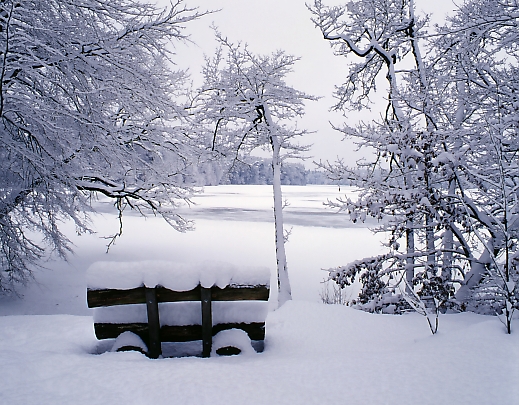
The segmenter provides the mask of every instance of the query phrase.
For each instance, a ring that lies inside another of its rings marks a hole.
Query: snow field
[[[381,404],[481,404],[515,403],[517,397],[517,377],[518,335],[507,336],[496,319],[469,314],[442,316],[440,335],[430,336],[422,317],[416,315],[396,316],[367,314],[344,306],[329,306],[301,301],[295,301],[268,315],[267,322],[267,337],[264,353],[247,356],[200,358],[180,358],[151,360],[138,353],[107,353],[93,355],[98,344],[93,334],[91,317],[65,315],[0,317],[0,358],[6,372],[0,382],[0,401],[6,404],[88,404],[105,402],[131,404],[244,404],[331,404],[344,403]]]
[[[271,273],[271,286],[276,286],[273,229],[271,210],[270,190],[267,186],[227,187],[206,188],[207,195],[198,197],[199,205],[185,210],[197,219],[197,231],[180,235],[157,218],[140,219],[129,214],[124,225],[124,234],[106,255],[104,237],[117,230],[117,221],[107,204],[104,214],[92,218],[99,234],[76,236],[72,227],[66,232],[76,245],[76,253],[68,262],[50,261],[45,265],[51,270],[36,273],[37,283],[19,291],[23,297],[0,298],[0,363],[4,372],[0,382],[0,405],[121,403],[126,405],[155,404],[292,404],[328,404],[397,405],[435,404],[487,405],[519,403],[519,334],[506,335],[499,319],[471,314],[441,315],[439,333],[432,337],[424,318],[415,314],[400,316],[367,314],[347,307],[319,304],[319,292],[325,273],[319,269],[341,265],[380,252],[379,238],[372,237],[367,227],[352,226],[344,217],[322,209],[319,202],[338,195],[337,187],[285,187],[284,192],[290,203],[286,217],[292,218],[293,230],[286,248],[294,300],[267,315],[265,352],[246,356],[150,360],[138,353],[102,353],[103,343],[96,340],[93,329],[93,310],[86,308],[87,269],[93,262],[161,260],[190,265],[207,260],[233,263],[237,267],[267,267]],[[247,211],[250,203],[258,204],[255,210]],[[234,209],[227,211],[224,200]],[[221,210],[214,210],[213,205],[221,205]]]

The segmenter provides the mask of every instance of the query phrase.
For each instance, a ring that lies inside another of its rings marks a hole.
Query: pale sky
[[[329,44],[310,20],[310,14],[305,5],[305,0],[185,0],[188,7],[197,7],[201,10],[222,10],[187,24],[186,33],[190,34],[194,44],[178,45],[176,61],[180,68],[188,68],[196,86],[201,84],[201,69],[204,63],[204,54],[213,55],[216,45],[211,25],[217,26],[222,34],[232,42],[247,43],[251,51],[260,54],[268,54],[279,49],[283,49],[286,53],[302,58],[294,67],[294,73],[287,77],[287,82],[296,88],[309,94],[324,97],[316,102],[308,102],[305,117],[298,122],[298,127],[317,132],[308,136],[300,142],[313,145],[309,155],[313,156],[304,163],[308,168],[312,168],[312,160],[326,160],[335,161],[337,157],[349,160],[352,166],[359,156],[351,152],[354,147],[351,141],[341,141],[342,136],[330,127],[329,122],[339,125],[343,122],[353,123],[359,119],[359,115],[344,117],[340,114],[328,111],[334,103],[332,95],[335,85],[341,84],[347,72],[346,58],[334,56]],[[451,0],[417,0],[417,12],[424,11],[433,14],[433,21],[441,22],[447,12],[453,9]],[[341,4],[345,2],[338,0],[324,0],[326,5]],[[168,5],[170,0],[156,0],[158,4]]]

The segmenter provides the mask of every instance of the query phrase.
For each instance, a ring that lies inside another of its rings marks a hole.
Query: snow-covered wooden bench
[[[255,344],[256,351],[262,350],[265,333],[265,320],[268,310],[269,287],[270,275],[269,270],[264,268],[238,268],[222,263],[205,263],[193,266],[157,261],[143,262],[96,262],[87,270],[87,300],[89,308],[94,308],[94,328],[97,339],[113,339],[125,332],[132,332],[140,337],[147,347],[147,355],[153,359],[162,355],[162,342],[181,342],[202,341],[202,357],[210,356],[212,345],[212,337],[222,331],[232,329],[242,329]]]

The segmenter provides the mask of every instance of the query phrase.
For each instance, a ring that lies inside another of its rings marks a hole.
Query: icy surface
[[[124,219],[124,235],[116,241],[107,255],[105,236],[113,234],[119,227],[113,204],[103,200],[96,203],[96,207],[102,214],[94,216],[92,227],[98,233],[77,235],[73,223],[65,223],[62,229],[75,245],[75,254],[66,261],[58,260],[44,263],[49,270],[36,272],[37,282],[19,289],[20,297],[0,297],[0,315],[64,313],[79,315],[92,314],[93,310],[86,307],[86,269],[95,262],[102,261],[121,262],[155,260],[186,264],[190,266],[205,260],[213,262],[230,262],[239,267],[259,266],[270,269],[271,276],[270,285],[276,286],[274,239],[272,212],[272,191],[270,186],[220,186],[205,188],[204,194],[195,199],[196,205],[184,209],[183,216],[197,219],[195,232],[180,233],[175,231],[161,219],[155,217],[141,218],[128,211]],[[328,275],[323,269],[339,266],[364,257],[380,254],[386,252],[380,243],[382,235],[373,235],[365,224],[352,224],[345,215],[323,208],[324,201],[351,193],[349,189],[342,187],[340,192],[337,186],[287,186],[282,189],[290,205],[285,208],[285,219],[292,218],[288,229],[293,230],[286,246],[293,298],[319,302],[323,279]],[[271,288],[271,298],[276,300],[276,288]],[[222,207],[222,211],[214,212],[213,207]],[[39,305],[22,297],[30,297]]]
[[[263,285],[269,285],[270,279],[270,271],[267,267],[236,266],[220,262],[205,262],[193,265],[157,260],[122,262],[101,261],[93,263],[87,271],[87,284],[90,289],[129,289],[142,286],[153,287],[160,285],[175,291],[188,291],[200,284],[204,287],[216,286],[223,288],[229,285],[244,285],[248,286]]]

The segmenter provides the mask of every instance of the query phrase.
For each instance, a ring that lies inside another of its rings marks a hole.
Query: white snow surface
[[[149,260],[145,261],[124,262],[112,261],[101,261],[93,263],[87,271],[87,284],[90,289],[129,289],[144,286],[152,288],[159,285],[175,291],[190,291],[199,284],[208,288],[214,286],[222,288],[230,285],[245,286],[269,285],[271,275],[268,267],[237,266],[227,263],[212,261],[207,261],[197,264],[189,264],[158,260]]]
[[[76,246],[76,254],[67,261],[50,261],[44,265],[50,270],[35,272],[36,282],[19,291],[20,296],[0,297],[0,363],[3,367],[0,382],[0,404],[13,405],[42,404],[85,405],[104,403],[132,405],[208,404],[295,405],[325,404],[400,405],[432,404],[486,405],[519,403],[519,323],[513,320],[513,334],[508,335],[497,318],[467,313],[440,315],[438,335],[431,335],[424,317],[414,314],[401,316],[369,314],[339,305],[324,305],[319,302],[320,283],[326,274],[319,269],[344,265],[352,261],[381,253],[380,235],[373,237],[365,225],[352,225],[345,216],[322,209],[322,201],[345,194],[332,186],[283,187],[289,205],[285,217],[293,229],[286,249],[294,300],[267,314],[265,349],[263,353],[241,356],[201,358],[191,357],[151,360],[136,352],[110,353],[111,341],[104,344],[96,339],[93,330],[93,311],[86,306],[86,270],[93,262],[161,260],[192,265],[205,260],[231,262],[236,265],[266,267],[271,270],[271,286],[276,285],[271,190],[268,186],[221,186],[206,188],[206,193],[195,200],[198,205],[185,209],[184,216],[197,218],[197,231],[184,234],[175,232],[157,218],[126,217],[123,237],[105,254],[106,237],[119,225],[111,204],[99,202],[103,214],[92,219],[100,234],[76,236],[73,224],[64,224],[67,234]],[[275,290],[270,298],[276,302]]]
[[[518,333],[507,336],[497,319],[468,314],[442,316],[439,335],[432,336],[420,315],[397,316],[368,314],[343,306],[332,306],[302,301],[292,301],[270,314],[267,320],[265,349],[264,353],[247,356],[196,358],[178,358],[151,360],[136,352],[94,354],[99,344],[93,334],[91,316],[58,315],[38,316],[30,315],[0,317],[0,359],[4,372],[0,382],[0,403],[11,405],[44,404],[90,405],[99,403],[168,405],[174,403],[190,405],[211,404],[240,405],[245,402],[258,405],[331,404],[370,404],[427,405],[447,404],[488,405],[517,403],[519,370],[517,366],[519,342]]]

